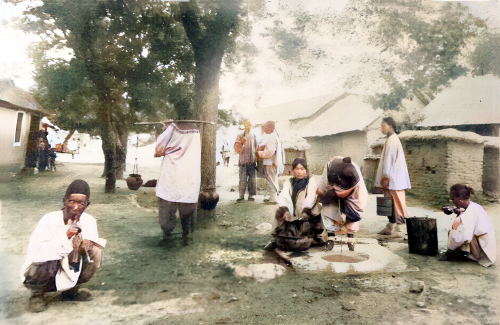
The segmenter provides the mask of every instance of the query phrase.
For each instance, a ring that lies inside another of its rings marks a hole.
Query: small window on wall
[[[21,139],[22,125],[24,114],[25,113],[19,112],[18,111],[17,118],[16,129],[15,133],[14,146],[20,146],[21,144]]]

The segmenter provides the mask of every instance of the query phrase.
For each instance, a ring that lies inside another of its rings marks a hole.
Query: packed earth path
[[[381,245],[406,261],[408,268],[403,272],[344,273],[337,274],[330,271],[304,272],[286,264],[274,253],[262,250],[270,238],[269,224],[273,224],[275,205],[264,204],[260,194],[254,202],[237,203],[238,168],[233,157],[229,166],[217,165],[218,191],[221,197],[213,220],[199,220],[193,243],[188,246],[182,246],[179,221],[172,236],[164,241],[157,219],[157,200],[153,188],[142,187],[137,191],[130,191],[123,180],[118,180],[116,194],[105,194],[101,163],[77,163],[79,155],[60,155],[56,171],[22,175],[0,184],[0,289],[0,324],[273,324],[499,324],[499,267],[484,268],[475,262],[442,262],[435,256],[409,254],[407,240],[375,234],[385,225],[387,219],[376,215],[375,196],[371,195],[357,238],[376,238]],[[24,261],[30,235],[40,218],[46,213],[62,208],[62,200],[66,187],[77,178],[86,180],[91,186],[90,205],[86,211],[97,219],[100,237],[107,239],[102,266],[96,277],[82,287],[95,297],[91,302],[62,302],[58,293],[45,294],[49,309],[40,313],[30,313],[28,309],[29,291],[21,284],[20,269]],[[451,225],[450,217],[409,198],[409,216],[427,216],[437,218],[440,250],[446,247],[446,233]],[[499,205],[492,203],[484,207],[492,220],[499,240]],[[157,177],[159,162],[144,163],[141,172],[145,180]],[[267,271],[258,275],[249,271],[251,265],[265,265]],[[423,283],[423,292],[412,286]]]

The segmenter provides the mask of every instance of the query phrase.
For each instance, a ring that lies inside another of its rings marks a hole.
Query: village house
[[[498,171],[499,167],[498,141],[500,125],[500,98],[499,94],[500,84],[500,78],[491,75],[471,77],[461,77],[454,81],[451,85],[436,96],[422,111],[425,117],[421,122],[417,124],[417,128],[422,129],[438,130],[451,127],[463,131],[470,131],[483,136],[492,138],[485,138],[483,167],[482,174],[482,187],[485,194],[496,197],[500,194],[499,187],[500,180]]]
[[[30,132],[38,130],[42,112],[39,105],[30,94],[15,86],[12,80],[8,79],[0,79],[0,149],[2,153],[0,157],[0,178],[4,179],[8,178],[30,164],[31,153],[34,153],[34,144],[30,142]]]
[[[278,121],[276,128],[284,144],[287,163],[298,156],[305,156],[308,162],[309,170],[315,174],[321,174],[324,166],[333,156],[350,156],[358,165],[362,166],[364,162],[363,158],[367,154],[369,147],[367,132],[367,127],[382,115],[382,110],[374,108],[357,95],[345,92],[341,93],[330,93],[326,95],[281,104],[260,109],[258,114],[254,114],[253,118],[258,125],[268,120]],[[302,150],[296,150],[297,145]],[[381,132],[377,137],[382,136]]]
[[[464,183],[474,188],[477,193],[482,194],[483,174],[483,159],[485,143],[485,138],[472,132],[465,132],[452,129],[445,129],[434,131],[428,130],[404,131],[398,135],[402,143],[408,168],[412,189],[406,192],[429,204],[447,204],[449,197],[449,188],[456,183]],[[380,154],[385,142],[385,138],[373,143],[372,147],[374,154]]]
[[[452,82],[450,86],[437,95],[422,111],[425,118],[416,125],[417,128],[435,130],[447,128],[452,128],[463,131],[471,131],[483,136],[499,136],[500,118],[500,78],[492,75],[484,75],[486,76],[468,77],[462,77]]]

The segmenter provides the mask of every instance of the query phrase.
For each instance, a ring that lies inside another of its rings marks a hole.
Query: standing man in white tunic
[[[155,157],[164,157],[162,162],[160,174],[156,189],[156,194],[159,198],[159,223],[164,233],[165,237],[169,236],[175,226],[176,215],[178,210],[183,230],[183,241],[186,246],[192,238],[192,233],[195,229],[197,204],[198,200],[201,182],[201,143],[200,132],[194,123],[188,123],[182,122],[177,124],[171,123],[163,133],[158,138],[155,150]]]
[[[379,234],[387,235],[391,235],[399,231],[399,225],[404,224],[405,220],[408,216],[406,209],[405,189],[411,189],[411,185],[403,148],[400,140],[396,133],[396,123],[392,117],[387,117],[382,120],[381,127],[382,134],[388,136],[382,152],[374,184],[375,187],[382,187],[386,196],[390,194],[393,200],[393,206],[394,208],[393,215],[388,217],[389,221],[386,226]]]
[[[261,177],[265,178],[267,181],[267,187],[266,192],[269,193],[269,197],[264,199],[265,202],[276,204],[277,194],[279,191],[278,175],[283,171],[283,163],[284,159],[282,151],[282,145],[278,135],[275,131],[275,123],[272,121],[267,121],[261,128],[263,133],[256,154],[260,159],[263,166],[263,169],[259,171]]]

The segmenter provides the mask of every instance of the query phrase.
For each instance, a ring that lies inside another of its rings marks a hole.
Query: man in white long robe
[[[406,204],[405,189],[411,189],[411,185],[403,148],[400,140],[395,131],[396,125],[393,119],[389,118],[384,118],[381,126],[383,134],[387,135],[387,139],[382,152],[376,176],[374,183],[374,187],[380,187],[384,189],[384,194],[392,197],[394,210],[392,216],[388,216],[389,222],[383,230],[379,234],[390,235],[399,230],[398,225],[405,223],[404,219],[409,217],[406,208]]]
[[[184,243],[187,244],[191,239],[191,235],[195,228],[196,220],[196,212],[201,182],[201,142],[200,133],[195,124],[191,123],[171,123],[163,133],[159,136],[155,150],[155,157],[164,157],[162,162],[160,174],[156,189],[156,194],[159,198],[159,222],[165,236],[169,236],[175,225],[177,211],[178,211],[182,226]]]

